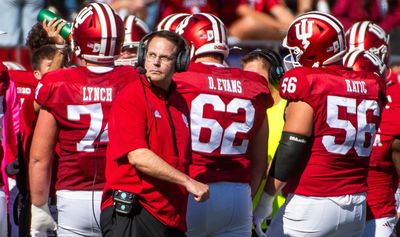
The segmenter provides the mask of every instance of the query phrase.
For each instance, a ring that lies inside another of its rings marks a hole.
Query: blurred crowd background
[[[159,22],[165,17],[173,13],[185,12],[190,13],[206,12],[211,13],[222,19],[229,31],[229,43],[232,48],[230,56],[227,61],[232,66],[239,66],[240,57],[251,50],[258,47],[265,47],[280,51],[284,54],[281,44],[287,29],[296,15],[309,11],[316,10],[332,14],[342,21],[346,31],[354,23],[358,21],[370,20],[380,25],[386,32],[390,33],[391,55],[390,64],[400,64],[400,0],[103,0],[99,1],[79,0],[1,0],[0,5],[0,30],[8,33],[0,37],[0,61],[12,61],[22,64],[26,69],[31,69],[31,53],[26,44],[26,40],[32,27],[37,21],[38,12],[45,7],[71,23],[76,16],[77,12],[90,2],[106,2],[112,6],[122,19],[129,15],[135,15],[145,21],[150,28],[154,30]]]

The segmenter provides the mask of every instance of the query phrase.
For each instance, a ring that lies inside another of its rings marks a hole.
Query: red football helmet
[[[200,13],[187,16],[177,27],[176,32],[184,37],[188,42],[192,44],[191,57],[206,53],[217,53],[223,55],[224,59],[228,57],[229,51],[227,40],[227,34],[226,29],[222,21],[217,17],[211,14],[205,13]]]
[[[24,66],[19,63],[11,61],[3,61],[3,63],[8,69],[9,70],[19,70],[26,71],[26,68]]]
[[[317,67],[334,63],[341,60],[346,50],[344,30],[342,24],[333,16],[321,12],[311,11],[297,17],[289,27],[287,35],[283,41],[283,46],[289,49],[290,53],[291,54],[284,58],[285,63],[291,63],[294,67],[299,66]]]
[[[180,22],[185,18],[191,14],[185,13],[175,13],[177,14],[173,14],[169,15],[160,21],[157,26],[157,31],[161,30],[165,30],[175,32]]]
[[[363,22],[358,22],[351,26],[346,33],[346,41],[348,50],[351,51],[355,49],[368,50],[376,55],[387,65],[388,65],[390,50],[389,39],[389,35],[378,25],[372,22],[368,21],[361,21]]]
[[[139,43],[139,42],[146,34],[150,33],[150,29],[149,28],[144,21],[133,15],[129,15],[131,16],[126,17],[124,21],[125,31],[125,39],[123,45],[123,47],[138,47]]]
[[[119,16],[115,14],[112,8],[106,4],[100,3],[91,3],[81,10],[78,14],[73,23],[72,36],[73,38],[72,42],[74,50],[77,56],[79,56],[88,61],[100,63],[109,63],[114,61],[119,55],[123,40],[124,40],[124,27],[123,22]]]
[[[367,50],[364,50],[356,49],[351,51],[350,51],[344,56],[343,61],[343,65],[348,68],[352,69],[355,71],[364,71],[377,73],[379,76],[383,77],[385,74],[386,66],[378,56]]]

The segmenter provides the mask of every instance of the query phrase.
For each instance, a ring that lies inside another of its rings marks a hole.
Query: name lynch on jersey
[[[347,90],[347,92],[356,93],[367,94],[368,92],[366,88],[366,83],[363,81],[357,81],[345,79]]]
[[[83,97],[83,101],[88,102],[112,102],[112,88],[92,87],[88,87],[84,86],[83,89],[82,93]]]
[[[208,81],[209,89],[214,90],[229,92],[242,94],[242,90],[241,81],[237,80],[233,80],[217,78],[214,78],[210,76],[208,76]]]

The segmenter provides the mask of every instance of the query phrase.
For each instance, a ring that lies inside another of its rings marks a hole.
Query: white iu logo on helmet
[[[305,50],[308,46],[309,46],[310,42],[308,39],[312,36],[313,32],[312,31],[312,25],[314,22],[314,21],[306,19],[302,19],[300,23],[295,24],[296,32],[297,39],[301,40],[302,45],[303,44]]]

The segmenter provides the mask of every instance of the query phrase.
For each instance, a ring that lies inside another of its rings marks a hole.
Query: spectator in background
[[[339,19],[343,24],[346,31],[350,27],[355,23],[361,21],[371,21],[376,23],[385,30],[386,33],[390,33],[394,28],[400,26],[400,1],[398,0],[336,0],[332,6],[331,10],[331,14]]]
[[[176,0],[160,0],[159,13],[159,21],[172,14],[177,13],[184,13],[195,14],[200,12],[213,14],[222,20],[227,28],[230,35],[240,40],[245,39],[283,39],[287,28],[294,18],[293,15],[283,2],[275,0],[266,0],[248,3],[246,0],[237,0],[229,1],[229,5],[225,2],[212,0],[204,1],[192,1],[188,0],[184,1]]]
[[[214,15],[221,19],[225,26],[229,29],[232,23],[235,22],[238,17],[240,17],[237,12],[237,7],[241,4],[247,3],[243,0],[230,0],[229,3],[223,1],[209,0],[202,1],[180,0],[160,0],[158,22],[172,14],[179,13],[197,14],[198,13],[209,13]]]
[[[239,18],[233,22],[229,29],[231,35],[239,39],[269,39],[280,40],[285,37],[287,29],[294,18],[293,14],[283,1],[275,0],[262,0],[260,1],[249,1],[249,3],[243,3],[237,6],[235,11]]]
[[[28,34],[32,27],[37,21],[37,16],[39,11],[43,8],[44,4],[44,0],[2,0],[0,6],[0,22],[2,22],[2,29],[9,33],[0,38],[0,47],[18,47],[23,45],[23,40],[27,38]]]
[[[330,8],[332,4],[335,0],[283,0],[286,4],[292,11],[295,15],[297,15],[310,11],[319,11],[325,13],[330,13]]]

